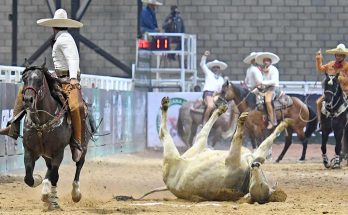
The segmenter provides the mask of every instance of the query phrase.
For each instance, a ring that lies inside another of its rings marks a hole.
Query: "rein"
[[[23,97],[24,95],[27,90],[31,90],[34,92],[35,96],[35,101],[34,110],[30,110],[30,108],[26,108],[26,112],[30,114],[37,114],[41,112],[51,117],[51,119],[45,123],[44,124],[36,123],[32,121],[30,115],[28,115],[28,122],[29,122],[26,126],[30,129],[35,129],[40,137],[40,139],[43,132],[47,132],[47,133],[52,131],[57,127],[54,125],[58,124],[61,119],[64,115],[68,108],[68,103],[66,100],[65,102],[58,113],[56,112],[59,110],[59,106],[57,106],[57,110],[55,111],[55,115],[53,115],[45,110],[37,109],[37,103],[36,101],[38,97],[41,101],[44,97],[44,93],[46,89],[45,87],[45,83],[47,84],[46,78],[44,73],[48,69],[40,67],[34,66],[32,67],[26,68],[23,73],[24,79],[27,74],[28,71],[33,70],[38,70],[42,72],[43,74],[43,79],[44,79],[43,83],[38,90],[31,86],[25,86],[23,89],[22,93]]]
[[[302,121],[306,123],[309,123],[315,121],[318,117],[316,116],[311,119],[307,120],[303,119],[302,114],[302,112],[303,106],[301,105],[299,113],[299,119]],[[308,99],[310,96],[309,92],[307,96],[306,96],[304,104],[307,106],[307,110],[309,106],[308,103]],[[314,86],[316,86],[318,82],[318,77],[319,77],[317,74],[317,80],[315,82]]]

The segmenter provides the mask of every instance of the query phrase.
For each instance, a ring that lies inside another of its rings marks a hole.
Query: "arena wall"
[[[198,56],[207,49],[212,51],[212,59],[216,58],[226,61],[230,67],[225,73],[233,80],[243,80],[246,66],[242,63],[242,59],[252,51],[271,51],[276,53],[280,56],[281,60],[278,66],[280,70],[280,79],[286,81],[309,80],[313,81],[318,79],[315,70],[314,57],[315,53],[319,48],[326,49],[333,48],[340,42],[346,43],[348,36],[347,22],[348,16],[348,5],[346,0],[220,0],[216,1],[204,0],[161,0],[165,4],[158,9],[158,19],[160,26],[168,12],[171,4],[178,4],[185,21],[187,32],[198,35]],[[80,31],[83,35],[126,64],[131,65],[135,60],[135,48],[137,17],[137,0],[93,0],[82,21],[85,25]],[[40,27],[35,24],[36,20],[40,18],[51,17],[45,0],[28,0],[19,2],[18,13],[18,64],[22,63],[25,57],[29,57],[52,33],[52,29]],[[81,69],[83,73],[92,74],[125,76],[125,74],[81,43],[80,49],[81,57]],[[12,0],[2,0],[0,11],[0,64],[11,65],[11,23],[8,19],[12,5]],[[70,0],[62,0],[62,6],[70,13]],[[47,50],[37,63],[41,63],[44,56],[50,58],[50,50]],[[332,59],[332,56],[324,56],[326,60]],[[201,70],[198,75],[203,76]],[[50,60],[50,68],[52,64]]]
[[[88,103],[92,104],[92,113],[97,123],[101,125],[96,133],[104,136],[94,136],[94,141],[89,141],[88,156],[90,158],[104,156],[117,153],[130,153],[144,150],[146,145],[146,111],[146,93],[140,92],[125,92],[111,90],[109,91],[98,89],[89,89],[85,88],[83,91],[84,98]],[[24,167],[23,156],[23,148],[22,137],[15,141],[8,137],[0,135],[0,173],[16,170]],[[19,85],[3,83],[0,83],[0,106],[1,128],[5,127],[8,120],[12,118],[13,108],[14,101],[18,91]],[[67,146],[65,156],[65,161],[71,161],[70,150]],[[43,159],[40,164],[43,165]]]

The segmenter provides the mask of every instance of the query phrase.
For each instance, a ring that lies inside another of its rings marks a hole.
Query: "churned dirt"
[[[162,152],[148,151],[131,155],[119,154],[108,157],[87,161],[82,172],[81,181],[82,200],[78,203],[73,203],[70,194],[74,171],[74,164],[63,165],[60,170],[60,178],[58,186],[58,193],[63,211],[47,212],[45,206],[40,199],[41,186],[34,188],[27,187],[23,181],[24,169],[21,174],[6,176],[0,176],[0,214],[139,214],[259,214],[348,214],[348,167],[345,160],[340,170],[325,169],[321,162],[320,145],[316,144],[309,145],[306,162],[297,162],[302,146],[295,143],[281,163],[276,164],[271,161],[267,161],[263,168],[268,179],[273,182],[278,182],[280,187],[287,193],[288,197],[286,201],[281,203],[254,204],[227,202],[206,202],[194,203],[178,199],[169,192],[156,193],[147,197],[141,201],[129,201],[121,202],[113,199],[113,195],[129,195],[137,197],[154,188],[163,186],[161,169],[162,157]],[[279,155],[282,145],[274,145],[273,150],[274,160]],[[333,146],[328,146],[328,155],[334,155]],[[35,172],[44,175],[43,169]]]

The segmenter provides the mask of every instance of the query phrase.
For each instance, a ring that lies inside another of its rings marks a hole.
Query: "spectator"
[[[170,14],[166,17],[162,27],[166,33],[185,33],[185,28],[183,19],[180,15],[180,11],[179,11],[177,6],[176,5],[172,5]],[[176,46],[175,50],[181,50],[181,41],[180,37],[172,37],[171,41],[170,39],[171,44],[176,44]],[[169,54],[168,57],[169,59],[174,60],[175,60],[175,54]]]
[[[143,8],[140,18],[140,30],[142,35],[147,32],[158,32],[160,31],[158,27],[157,20],[155,12],[156,12],[156,7],[161,5],[163,4],[155,0],[142,0],[143,3],[147,4],[147,6]]]

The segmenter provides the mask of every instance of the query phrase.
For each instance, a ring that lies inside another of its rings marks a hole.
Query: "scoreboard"
[[[166,50],[170,50],[170,42],[168,37],[152,37],[152,40],[150,41],[142,39],[139,39],[138,42],[138,47],[141,49],[146,49],[155,51]]]

